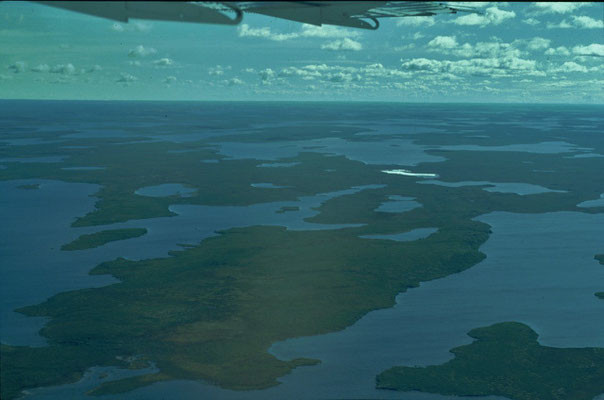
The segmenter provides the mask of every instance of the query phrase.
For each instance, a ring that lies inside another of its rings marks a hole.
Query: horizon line
[[[194,99],[196,100],[186,99],[182,100],[176,99],[78,99],[55,99],[33,98],[0,98],[0,101],[29,101],[66,102],[155,102],[170,103],[168,102],[179,103],[336,103],[340,104],[351,103],[367,103],[410,104],[451,104],[484,105],[569,105],[592,106],[604,106],[604,102],[600,103],[573,103],[555,102],[551,103],[545,102],[506,102],[470,101],[466,102],[460,101],[407,101],[385,100],[214,100],[208,99],[202,100]]]

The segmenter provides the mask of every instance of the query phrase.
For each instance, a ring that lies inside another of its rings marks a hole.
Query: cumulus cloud
[[[588,68],[584,66],[572,61],[568,61],[570,62],[566,62],[557,68],[556,68],[550,71],[555,72],[566,72],[564,73],[573,72],[580,72],[584,73],[588,72]]]
[[[228,86],[236,86],[243,85],[244,83],[244,81],[236,77],[230,79],[226,82]]]
[[[110,27],[111,30],[117,32],[124,32],[125,29],[123,25],[118,23],[113,23]]]
[[[130,57],[146,57],[146,56],[155,54],[157,50],[151,47],[147,47],[147,48],[142,45],[138,45],[138,46],[134,48],[129,50],[128,55]]]
[[[138,78],[130,74],[126,73],[122,73],[121,72],[120,77],[116,82],[121,83],[130,83],[138,80]]]
[[[329,42],[321,45],[321,49],[336,51],[358,51],[362,50],[362,44],[356,41],[349,38],[344,38]]]
[[[272,32],[269,27],[253,28],[246,24],[241,24],[237,29],[239,37],[255,37],[262,38],[274,41],[282,41],[300,38],[325,38],[338,39],[359,37],[362,33],[334,26],[327,25],[320,27],[307,24],[303,24],[299,32],[281,33]]]
[[[581,7],[588,5],[588,4],[580,2],[536,2],[532,4],[535,8],[539,10],[539,13],[545,14],[547,13],[564,14],[572,12]]]
[[[598,20],[587,16],[573,16],[573,23],[576,27],[580,28],[593,29],[600,29],[604,28],[604,22],[602,19]]]
[[[563,29],[573,28],[586,29],[600,29],[604,28],[604,21],[600,20],[597,20],[587,16],[573,16],[569,23],[569,21],[565,19],[559,23],[548,23],[547,26],[548,29],[554,29],[558,28]]]
[[[47,64],[40,64],[30,69],[34,72],[44,73],[50,71],[50,66]]]
[[[321,27],[308,24],[303,24],[301,28],[301,32],[298,34],[302,37],[330,38],[346,38],[353,37],[355,38],[361,36],[361,33],[357,30],[358,31],[347,29],[341,28],[336,26],[328,25],[321,26]]]
[[[586,46],[577,46],[573,47],[572,52],[575,54],[585,56],[595,56],[604,57],[604,45],[594,43]]]
[[[298,37],[298,34],[294,33],[287,34],[275,33],[271,32],[270,28],[266,27],[258,28],[252,28],[245,24],[240,24],[237,29],[239,37],[254,37],[263,38],[275,41],[282,41],[292,39]]]
[[[397,19],[396,24],[398,26],[431,26],[435,24],[435,20],[433,16],[419,16],[417,17],[402,17]]]
[[[457,41],[455,36],[438,36],[428,42],[427,46],[431,48],[438,49],[451,49],[457,47],[458,45]]]
[[[517,57],[506,57],[502,58],[475,58],[464,60],[453,61],[447,60],[438,60],[422,58],[417,58],[402,62],[401,69],[414,72],[439,73],[437,74],[448,73],[455,75],[494,76],[503,76],[520,73],[529,74],[537,74],[541,75],[544,74],[536,69],[536,61],[524,59]]]
[[[453,22],[458,25],[472,25],[485,26],[489,24],[498,25],[507,20],[515,17],[516,15],[514,11],[508,11],[502,10],[496,7],[490,7],[486,9],[484,14],[482,15],[472,13],[456,18]]]
[[[163,81],[163,83],[168,84],[169,84],[173,83],[177,81],[177,78],[174,76],[167,76]]]
[[[216,66],[208,68],[208,74],[212,76],[219,76],[224,75],[225,71],[233,69],[231,68],[233,67],[229,66],[216,65]]]
[[[527,18],[523,20],[524,23],[529,25],[534,26],[540,24],[540,21],[536,19],[531,17],[532,18]]]
[[[547,55],[555,55],[566,56],[570,55],[570,51],[564,46],[560,46],[556,48],[550,48],[544,53]]]
[[[528,50],[533,50],[535,51],[548,49],[550,45],[551,41],[551,40],[540,37],[535,37],[529,41],[527,45]]]
[[[263,82],[267,82],[275,78],[276,74],[275,71],[270,68],[266,68],[266,69],[260,71],[259,73],[260,77]]]
[[[23,61],[16,61],[16,62],[8,66],[8,69],[13,71],[14,73],[18,73],[25,72],[27,68],[27,63]]]
[[[56,65],[50,69],[50,72],[55,73],[66,75],[72,75],[76,73],[76,70],[73,64],[69,63],[67,64],[60,64]]]
[[[169,58],[160,58],[160,59],[153,61],[153,63],[154,65],[162,67],[171,66],[174,64],[173,60]]]
[[[136,32],[147,32],[151,30],[153,24],[139,21],[135,22],[130,21],[127,26],[119,23],[113,23],[110,27],[111,30],[115,32],[135,31]]]
[[[102,67],[100,65],[96,64],[92,66],[87,72],[91,73],[94,72],[102,71]]]

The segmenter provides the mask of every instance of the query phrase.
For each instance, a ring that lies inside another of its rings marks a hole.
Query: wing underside
[[[130,18],[141,19],[234,25],[239,24],[245,13],[253,13],[320,26],[325,24],[367,29],[378,29],[380,18],[399,17],[429,16],[441,13],[476,12],[474,8],[457,6],[445,3],[426,1],[287,1],[265,2],[193,2],[161,1],[153,2],[121,1],[38,1],[38,3],[127,23]]]

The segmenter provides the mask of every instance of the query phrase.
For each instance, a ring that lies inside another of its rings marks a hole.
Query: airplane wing
[[[320,26],[325,24],[375,30],[379,27],[379,18],[397,17],[429,16],[441,13],[478,12],[475,8],[430,1],[286,1],[264,2],[224,2],[136,1],[37,1],[37,3],[110,19],[122,22],[128,22],[128,18],[233,25],[237,25],[242,21],[244,13],[253,13]]]

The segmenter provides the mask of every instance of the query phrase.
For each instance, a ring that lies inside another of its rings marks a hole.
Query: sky
[[[572,103],[604,103],[604,3],[557,3],[473,2],[482,14],[443,14],[431,17],[381,18],[381,27],[376,31],[328,26],[320,27],[258,15],[245,14],[242,24],[234,26],[138,20],[122,23],[28,2],[1,1],[0,6],[0,99],[174,100],[275,101],[378,101],[417,102]]]

